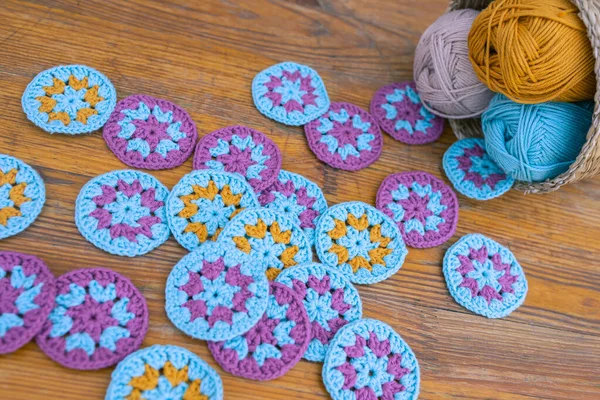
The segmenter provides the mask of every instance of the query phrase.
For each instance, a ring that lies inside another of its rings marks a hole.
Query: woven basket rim
[[[514,188],[527,193],[544,193],[557,190],[564,185],[589,178],[600,173],[600,3],[596,0],[569,0],[579,8],[579,15],[587,29],[595,59],[596,91],[594,98],[595,105],[592,118],[592,124],[587,134],[585,143],[576,159],[570,166],[568,170],[554,178],[541,182],[531,182],[516,181]],[[483,135],[479,118],[466,120],[448,120],[456,136],[460,139],[466,137],[479,136]],[[450,0],[447,12],[460,9],[469,8],[481,10],[494,0]]]

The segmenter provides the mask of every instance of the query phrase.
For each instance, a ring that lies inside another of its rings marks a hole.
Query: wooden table
[[[277,62],[292,60],[313,66],[322,75],[332,100],[352,102],[366,109],[375,90],[387,83],[411,79],[414,48],[420,35],[446,8],[446,0],[233,0],[177,1],[169,6],[159,0],[109,1],[3,1],[0,10],[0,152],[16,156],[33,166],[45,179],[48,200],[39,219],[23,233],[0,242],[0,249],[30,252],[44,259],[56,276],[77,268],[108,267],[128,276],[147,298],[150,310],[150,327],[143,346],[159,343],[185,346],[216,367],[224,381],[226,399],[327,398],[321,379],[321,364],[302,361],[282,378],[263,383],[237,378],[222,371],[211,358],[205,342],[187,338],[167,320],[164,309],[164,284],[171,267],[187,252],[172,238],[150,254],[132,259],[111,255],[94,247],[79,234],[74,222],[74,203],[79,190],[91,177],[125,167],[108,149],[99,133],[74,137],[47,134],[28,122],[19,102],[26,85],[39,72],[55,65],[80,63],[94,67],[108,76],[116,87],[119,99],[138,92],[172,100],[190,112],[201,135],[225,126],[242,123],[267,133],[281,148],[284,168],[304,175],[321,185],[330,204],[358,200],[373,204],[379,183],[390,173],[420,169],[446,179],[441,168],[441,155],[455,139],[448,128],[439,142],[424,146],[407,146],[385,135],[382,159],[368,168],[353,174],[325,166],[309,150],[301,128],[283,126],[260,115],[251,101],[250,86],[255,73]],[[428,250],[411,249],[401,271],[383,283],[359,288],[366,316],[381,319],[395,328],[410,345],[421,362],[422,398],[579,399],[600,397],[600,178],[567,187],[549,195],[527,195],[514,191],[493,201],[479,202],[460,196],[460,218],[456,235],[447,244]],[[462,235],[474,232],[483,233],[510,247],[524,267],[530,287],[525,304],[506,319],[491,320],[471,314],[453,301],[446,288],[441,269],[443,252]],[[0,356],[0,399],[102,399],[109,381],[111,369],[84,373],[63,368],[45,356],[33,342],[13,354]],[[181,167],[153,174],[170,188],[192,168],[190,159]]]

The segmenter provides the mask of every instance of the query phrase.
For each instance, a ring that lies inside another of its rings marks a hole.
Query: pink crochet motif
[[[300,297],[289,288],[280,283],[270,282],[270,297],[266,312],[258,323],[246,333],[233,339],[223,342],[209,342],[209,348],[217,362],[228,372],[238,376],[258,380],[271,380],[283,375],[297,363],[305,352],[311,337],[309,320]]]

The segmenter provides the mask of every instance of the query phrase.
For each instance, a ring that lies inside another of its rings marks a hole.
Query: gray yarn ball
[[[456,119],[477,117],[485,110],[494,94],[487,86],[478,79],[469,60],[468,41],[468,36],[472,23],[480,12],[470,9],[464,9],[450,12],[441,16],[422,35],[417,46],[414,63],[414,78],[417,89],[426,108],[433,113],[442,117]]]

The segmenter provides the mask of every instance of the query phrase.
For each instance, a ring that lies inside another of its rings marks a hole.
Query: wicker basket
[[[600,0],[571,0],[580,10],[579,16],[586,25],[596,60],[595,69],[597,80],[597,87],[594,99],[595,105],[591,127],[587,135],[587,140],[577,158],[567,171],[553,179],[537,183],[517,182],[514,187],[527,193],[542,193],[554,191],[564,185],[592,177],[600,173]],[[480,119],[476,119],[450,120],[449,122],[455,134],[459,138],[483,136]],[[450,0],[449,11],[467,8],[481,10],[487,7],[493,0]]]

